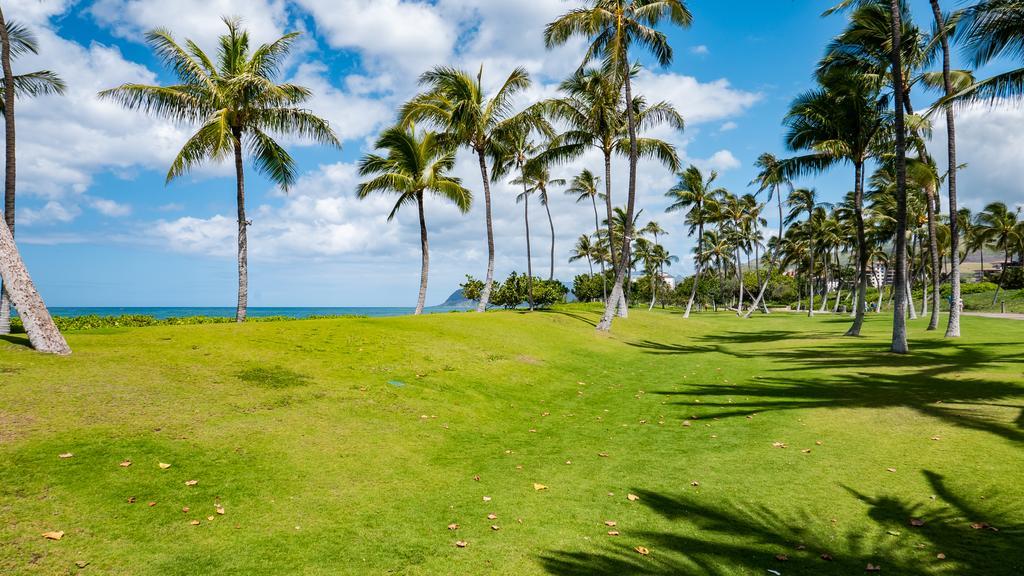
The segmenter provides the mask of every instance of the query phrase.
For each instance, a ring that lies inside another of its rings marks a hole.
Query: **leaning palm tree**
[[[65,83],[55,73],[48,70],[43,70],[13,76],[14,93],[16,98],[33,97],[51,94],[63,94],[66,88]],[[10,55],[12,59],[25,54],[38,54],[38,42],[34,34],[23,26],[14,22],[6,22],[5,26],[10,48]],[[13,184],[5,188],[4,201],[4,219],[13,238],[15,233],[16,199],[16,190]],[[11,313],[10,299],[4,288],[0,292],[0,334],[9,334]],[[3,110],[4,92],[0,86],[0,114]]]
[[[572,263],[583,259],[587,260],[589,270],[592,277],[594,273],[593,266],[593,257],[595,253],[595,247],[589,235],[584,234],[579,237],[570,254],[569,262]]]
[[[416,134],[415,126],[403,127],[393,127],[385,131],[376,142],[375,148],[388,151],[386,156],[370,154],[363,158],[359,166],[359,175],[373,177],[358,186],[357,195],[361,200],[375,193],[396,194],[398,198],[388,217],[389,221],[393,220],[403,206],[413,204],[417,207],[420,229],[422,263],[420,286],[415,315],[423,314],[429,275],[429,249],[424,207],[425,195],[429,194],[452,203],[464,214],[468,212],[472,203],[472,193],[462,186],[459,179],[449,175],[455,165],[455,150],[446,145],[433,133]]]
[[[248,35],[238,18],[224,18],[228,33],[221,36],[216,60],[212,59],[193,41],[187,40],[184,47],[178,44],[168,30],[156,28],[145,36],[159,59],[178,76],[179,84],[164,86],[129,84],[101,92],[99,97],[113,100],[130,109],[140,110],[175,121],[198,122],[202,125],[184,145],[171,165],[166,178],[168,183],[207,161],[219,162],[233,157],[236,176],[238,289],[236,322],[244,322],[247,314],[248,288],[248,257],[247,228],[252,224],[246,217],[245,198],[244,157],[248,153],[256,170],[286,190],[295,182],[297,175],[295,160],[271,135],[293,135],[326,145],[341,146],[329,123],[301,107],[311,96],[309,89],[290,83],[276,84],[275,81],[299,33],[289,33],[273,42],[251,49]]]
[[[615,282],[603,316],[596,329],[603,331],[610,330],[614,313],[623,292],[629,249],[632,242],[633,231],[630,227],[635,212],[638,151],[637,122],[633,101],[631,78],[630,48],[635,44],[650,50],[662,66],[671,64],[673,51],[664,33],[657,28],[664,19],[680,27],[689,27],[693,17],[682,0],[589,0],[587,7],[570,10],[545,28],[545,44],[549,49],[564,44],[574,37],[581,36],[590,40],[581,68],[596,58],[603,58],[606,72],[621,80],[626,104],[627,127],[630,145],[628,191],[626,210],[627,225],[622,242],[623,262],[618,266]]]
[[[777,238],[782,239],[784,231],[784,220],[781,187],[787,187],[791,192],[793,188],[791,179],[786,175],[783,162],[770,153],[763,153],[758,158],[754,166],[760,170],[757,176],[750,184],[758,186],[757,194],[768,191],[767,201],[770,202],[775,196],[778,212],[778,234]],[[746,318],[750,317],[762,303],[780,256],[779,249],[782,243],[776,243],[769,262],[769,270],[751,307],[746,314]]]
[[[798,220],[802,215],[806,214],[805,228],[809,259],[809,306],[808,317],[814,317],[815,277],[815,254],[816,250],[814,234],[815,230],[814,221],[815,211],[823,206],[817,199],[817,192],[813,189],[802,188],[792,191],[787,199],[787,204],[791,207],[785,223],[790,224]]]
[[[595,235],[600,235],[600,220],[598,215],[597,202],[598,197],[604,199],[607,195],[599,191],[600,178],[596,176],[588,169],[584,169],[581,173],[573,178],[565,192],[566,194],[575,196],[577,203],[583,202],[589,199],[592,204],[594,215]],[[600,268],[602,276],[602,291],[604,299],[607,299],[607,291],[604,262],[600,260]],[[592,269],[590,274],[593,275]]]
[[[699,167],[692,165],[679,174],[679,182],[665,194],[672,201],[665,212],[686,212],[686,219],[690,226],[689,232],[691,236],[696,230],[698,242],[695,253],[698,257],[695,262],[695,275],[691,292],[683,318],[689,318],[696,295],[696,291],[702,269],[702,261],[700,255],[704,253],[702,245],[705,238],[704,229],[709,209],[714,207],[718,201],[726,192],[724,188],[713,188],[714,182],[717,178],[717,172],[712,172],[706,180]]]
[[[419,83],[427,89],[402,107],[401,114],[404,123],[426,120],[440,128],[451,143],[469,148],[477,155],[484,193],[485,215],[488,255],[487,273],[477,310],[484,313],[489,302],[493,284],[495,253],[490,186],[488,174],[487,156],[494,153],[496,143],[522,123],[523,118],[512,113],[513,98],[531,85],[531,79],[524,68],[515,68],[495,94],[486,95],[483,86],[483,65],[475,77],[465,71],[449,67],[438,66],[420,76]]]
[[[71,350],[55,324],[31,279],[14,241],[11,229],[4,222],[0,227],[0,279],[14,306],[18,309],[31,344],[38,351],[63,355],[71,354]],[[11,64],[12,56],[16,51],[7,23],[0,7],[0,66],[3,72],[3,110],[5,134],[5,192],[13,196],[16,189],[16,148],[15,97],[17,86]]]

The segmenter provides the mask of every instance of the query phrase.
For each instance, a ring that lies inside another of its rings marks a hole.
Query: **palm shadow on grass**
[[[1022,362],[1018,356],[1000,351],[1011,343],[987,343],[983,345],[952,344],[940,341],[916,342],[913,356],[879,353],[875,342],[850,340],[837,344],[806,344],[796,348],[755,349],[748,346],[763,340],[755,333],[728,333],[699,337],[700,345],[672,344],[644,341],[630,344],[654,354],[718,353],[744,361],[764,363],[768,368],[751,380],[726,386],[718,384],[689,384],[681,391],[648,391],[677,399],[674,405],[701,409],[703,418],[745,417],[753,413],[786,410],[848,408],[905,408],[959,427],[987,432],[1014,442],[1024,442],[1024,386],[1005,380],[971,374]],[[993,409],[1019,409],[1023,412],[1015,420],[996,418]],[[786,332],[762,333],[764,343],[791,337]]]
[[[642,504],[678,527],[668,532],[622,530],[622,538],[604,546],[601,552],[552,551],[541,556],[540,561],[548,573],[563,576],[640,574],[647,575],[716,575],[780,573],[814,575],[863,573],[868,563],[883,567],[884,573],[901,575],[956,574],[1017,575],[1024,569],[1024,528],[1014,504],[999,508],[1000,496],[996,495],[979,508],[949,490],[942,475],[923,471],[938,500],[911,501],[890,496],[870,497],[846,487],[846,493],[867,505],[870,528],[859,526],[845,529],[806,509],[784,514],[753,503],[712,501],[690,495],[672,496],[637,489]],[[642,556],[631,548],[637,542],[650,549],[650,556]],[[910,519],[923,520],[924,526],[910,527]]]
[[[28,348],[32,347],[26,335],[20,334],[22,335],[0,335],[0,341],[4,341],[8,343]]]

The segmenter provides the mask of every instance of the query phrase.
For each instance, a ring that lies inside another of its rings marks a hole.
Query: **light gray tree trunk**
[[[488,262],[484,287],[481,293],[481,298],[477,308],[477,312],[485,312],[489,302],[493,285],[495,254],[491,200],[491,194],[485,155],[483,147],[477,147],[476,151],[478,156],[479,166],[481,172],[485,201],[485,217],[488,253]]]
[[[594,213],[595,223],[595,242],[599,241],[600,229],[600,225],[595,196],[591,196]],[[607,290],[607,282],[605,265],[602,258],[600,264],[600,268],[602,276],[602,293],[604,300],[607,300],[608,295]],[[593,275],[593,271],[591,268],[591,276]],[[608,168],[609,172],[610,174],[610,168]]]
[[[698,286],[702,269],[701,254],[701,249],[703,245],[703,217],[698,222],[698,233],[697,256],[695,259],[695,273],[690,295],[683,318],[689,318],[694,301]],[[697,210],[702,210],[702,206],[697,206]]]
[[[245,199],[244,170],[242,154],[242,133],[240,129],[232,129],[234,140],[234,156],[236,172],[236,196],[238,231],[237,238],[238,287],[236,313],[236,322],[240,323],[245,322],[247,315],[248,272],[247,265],[247,230],[249,223],[246,218]]]
[[[429,268],[429,250],[427,230],[425,219],[423,191],[417,194],[417,204],[420,227],[421,243],[421,280],[415,315],[420,315],[423,313],[428,284]]]
[[[526,182],[525,173],[523,179],[524,216],[526,236],[527,260],[527,293],[529,310],[533,311],[535,308],[533,297],[532,251],[531,244],[531,239],[528,204],[529,194]]]
[[[5,292],[19,312],[25,330],[33,347],[40,352],[67,355],[72,351],[55,324],[33,283],[15,244],[13,235],[5,220],[0,226],[0,276]],[[5,198],[13,198],[16,188],[16,143],[14,75],[11,66],[11,46],[6,20],[0,7],[0,62],[3,70],[5,145]]]
[[[904,354],[910,352],[907,339],[906,310],[908,297],[904,294],[907,286],[907,248],[906,244],[907,214],[906,169],[906,131],[904,111],[904,91],[901,48],[902,38],[901,6],[899,0],[889,0],[891,45],[890,50],[891,72],[893,83],[895,108],[896,154],[896,193],[897,207],[896,222],[897,226],[895,251],[896,255],[895,299],[891,351],[895,353]]]
[[[549,224],[551,237],[550,254],[550,261],[549,282],[554,279],[555,248],[556,236],[549,204],[549,200],[546,189],[541,190],[544,195],[544,201],[543,203],[545,207]]]

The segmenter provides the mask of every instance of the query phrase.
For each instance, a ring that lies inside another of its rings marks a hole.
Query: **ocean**
[[[138,315],[150,316],[159,319],[198,316],[221,317],[235,317],[235,307],[50,307],[50,312],[52,316],[73,317],[92,315],[105,316]],[[248,317],[284,316],[296,318],[325,315],[334,316],[351,316],[388,317],[410,315],[415,311],[414,307],[248,307]],[[424,313],[442,313],[467,310],[465,308],[436,306],[426,308]]]

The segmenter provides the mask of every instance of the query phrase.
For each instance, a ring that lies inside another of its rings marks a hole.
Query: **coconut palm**
[[[551,157],[547,153],[550,149],[540,151],[535,157],[528,160],[525,166],[523,180],[530,192],[537,194],[539,201],[545,208],[551,235],[549,281],[554,280],[554,269],[556,236],[550,206],[550,188],[556,186],[566,186],[566,180],[552,176],[550,168]]]
[[[726,194],[725,188],[713,187],[718,175],[713,170],[707,179],[698,167],[692,165],[684,171],[678,174],[679,180],[666,194],[672,203],[666,208],[666,212],[686,212],[686,221],[690,224],[689,235],[697,231],[698,244],[695,250],[698,257],[695,263],[695,273],[693,285],[684,315],[684,319],[689,317],[694,301],[702,269],[700,254],[704,253],[702,243],[705,237],[704,228],[708,218],[708,210],[715,207],[720,197]]]
[[[57,74],[48,70],[42,70],[13,76],[12,81],[16,98],[35,97],[52,94],[63,94],[67,87]],[[10,55],[12,60],[23,54],[38,54],[38,42],[34,34],[27,28],[15,22],[6,22],[5,26],[10,46]],[[15,233],[16,211],[16,189],[13,184],[5,188],[4,201],[4,219],[13,238]],[[11,311],[10,300],[5,288],[0,293],[0,334],[9,334]],[[4,108],[4,91],[0,86],[0,114]]]
[[[1003,202],[995,202],[986,206],[984,210],[977,215],[977,225],[980,236],[985,239],[986,243],[1003,252],[1004,256],[1003,264],[992,303],[996,304],[1009,263],[1010,257],[1017,247],[1021,239],[1018,236],[1019,229],[1017,227],[1020,209],[1011,210]]]
[[[236,322],[244,322],[247,314],[248,286],[248,258],[247,229],[252,223],[246,218],[245,197],[244,156],[248,153],[256,170],[287,191],[297,178],[296,162],[272,136],[276,134],[301,137],[319,143],[340,147],[340,142],[327,122],[301,107],[312,95],[309,89],[290,83],[274,83],[300,33],[291,33],[251,50],[248,33],[242,28],[240,19],[224,18],[228,32],[220,37],[218,54],[213,60],[193,41],[187,40],[182,48],[167,29],[157,29],[147,33],[146,39],[158,58],[178,76],[179,84],[167,86],[128,84],[99,93],[101,98],[114,100],[127,108],[140,110],[175,121],[200,122],[201,126],[178,153],[167,174],[168,183],[208,161],[218,162],[233,157],[236,176],[238,283]]]
[[[495,254],[490,185],[488,174],[487,155],[494,155],[496,143],[513,132],[525,119],[513,113],[512,107],[514,96],[531,86],[530,76],[524,68],[516,68],[493,95],[486,94],[483,87],[483,65],[475,77],[465,71],[449,67],[438,66],[420,76],[419,83],[427,89],[402,107],[401,116],[404,122],[430,121],[444,131],[446,139],[457,145],[467,147],[475,153],[478,160],[484,194],[488,260],[486,276],[477,311],[484,312],[488,305],[493,284]]]
[[[576,262],[583,259],[587,260],[589,270],[592,277],[594,273],[593,268],[593,258],[595,251],[595,247],[589,235],[584,234],[579,237],[570,254],[569,263]]]
[[[864,198],[865,164],[880,148],[880,141],[885,135],[890,115],[886,112],[887,102],[879,93],[876,84],[849,67],[843,68],[833,67],[819,75],[820,87],[802,94],[793,102],[785,120],[787,128],[786,142],[789,149],[805,153],[786,162],[785,171],[790,176],[821,172],[841,163],[853,164],[854,170],[854,185],[853,212],[858,248],[858,286],[854,322],[845,335],[859,336],[863,325],[867,284],[868,254],[864,218]]]
[[[757,176],[750,184],[758,186],[757,194],[768,191],[767,201],[771,201],[774,196],[777,204],[779,228],[777,238],[782,238],[784,231],[784,221],[781,188],[785,187],[792,191],[793,187],[791,179],[786,175],[783,162],[770,153],[763,153],[758,158],[754,166],[760,170]],[[762,302],[780,256],[778,250],[773,250],[767,275],[752,306],[745,316],[749,318]],[[776,244],[777,248],[782,244]]]
[[[806,214],[805,225],[804,229],[808,246],[809,264],[809,308],[808,313],[809,317],[814,317],[815,273],[815,256],[817,249],[815,235],[815,224],[814,219],[816,210],[825,206],[817,200],[817,193],[815,189],[802,188],[791,191],[787,199],[787,204],[791,209],[786,218],[786,223],[791,224]]]
[[[573,37],[582,36],[590,42],[581,67],[598,58],[603,59],[606,72],[621,80],[626,106],[627,128],[629,139],[629,172],[626,217],[627,226],[622,242],[623,265],[629,261],[628,253],[632,240],[633,231],[629,226],[634,218],[636,200],[637,163],[639,156],[636,113],[632,105],[633,99],[631,76],[630,48],[635,44],[652,52],[662,66],[668,66],[673,58],[673,51],[664,33],[658,27],[664,19],[679,27],[688,27],[693,19],[683,0],[589,0],[586,7],[571,10],[546,26],[544,37],[548,49],[565,44]],[[610,330],[615,309],[622,294],[626,270],[621,264],[616,272],[616,279],[602,319],[597,326],[597,330]]]
[[[5,222],[0,228],[0,277],[13,305],[18,309],[31,344],[38,351],[63,355],[71,354],[70,348],[56,326],[34,284],[15,244],[12,232]],[[3,72],[3,110],[5,134],[5,195],[13,197],[16,190],[16,149],[15,96],[18,90],[12,67],[12,57],[18,52],[17,43],[13,38],[0,7],[0,66]]]
[[[497,182],[515,170],[519,175],[511,183],[522,187],[522,191],[516,195],[516,202],[524,205],[527,270],[526,278],[527,286],[527,301],[530,311],[534,310],[533,293],[532,253],[529,211],[529,199],[532,192],[529,188],[529,181],[526,175],[527,162],[538,153],[538,145],[530,138],[534,128],[529,124],[524,123],[519,125],[492,143],[491,155],[493,159],[492,181]]]
[[[594,213],[595,235],[600,236],[600,221],[597,206],[597,202],[598,198],[607,199],[607,194],[599,192],[600,178],[596,176],[588,169],[584,169],[581,173],[574,177],[565,191],[566,194],[576,197],[576,203],[591,201]],[[600,265],[602,280],[602,291],[604,299],[607,299],[607,291],[604,262],[601,260]]]
[[[464,214],[469,211],[472,203],[472,193],[462,186],[460,180],[450,175],[455,165],[455,152],[433,132],[417,134],[415,126],[402,127],[397,126],[385,130],[376,142],[375,148],[388,151],[386,155],[368,154],[360,162],[359,175],[371,178],[357,187],[357,195],[361,200],[378,193],[398,195],[396,202],[388,217],[388,221],[392,221],[403,207],[414,204],[417,208],[420,230],[422,264],[420,286],[415,315],[423,314],[429,275],[429,249],[424,207],[424,201],[427,194],[452,203]]]
[[[1024,42],[1024,0],[982,0],[965,10],[957,26],[957,34],[963,41],[967,53],[974,67],[980,67],[1000,57],[1021,59]],[[994,104],[1004,98],[1024,98],[1024,68],[1017,68],[998,74],[957,91],[950,99],[964,105],[979,102]]]

